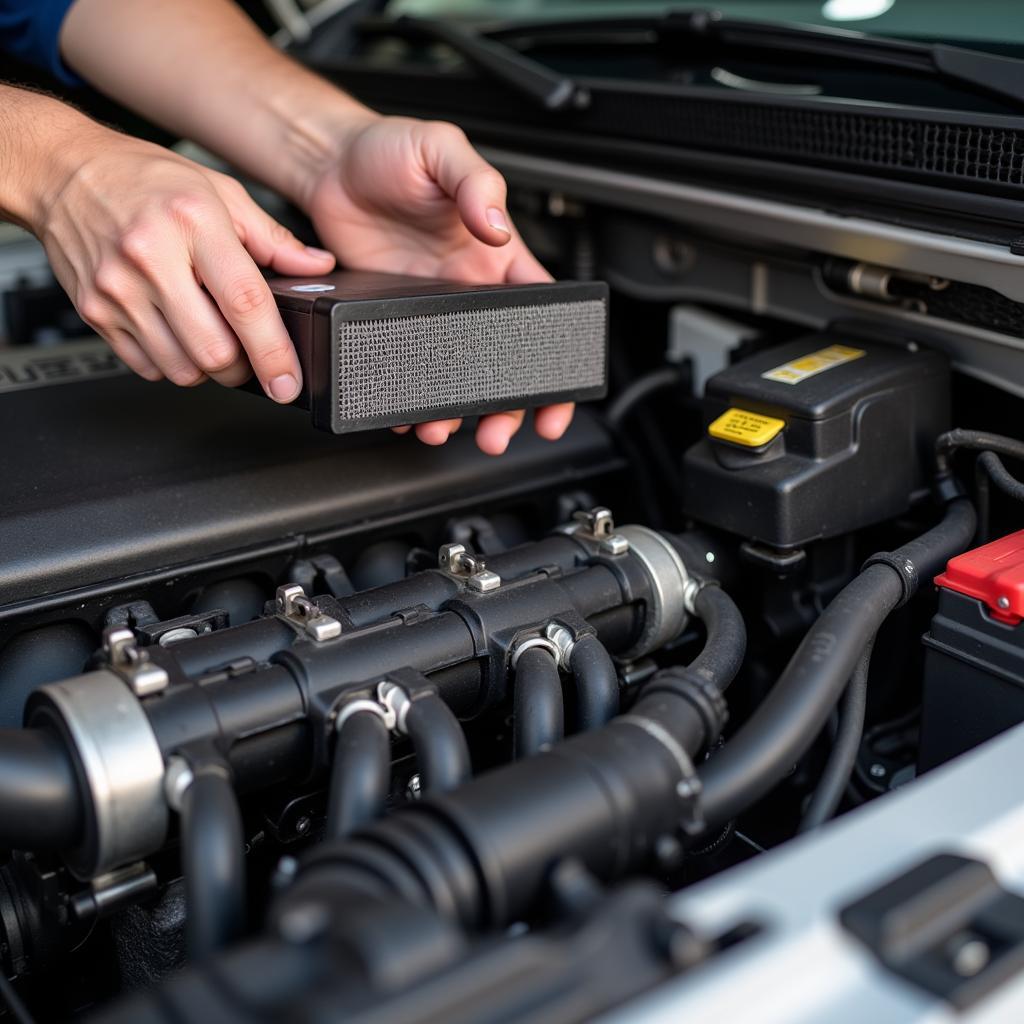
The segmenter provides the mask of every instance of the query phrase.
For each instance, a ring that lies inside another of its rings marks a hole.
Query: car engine
[[[863,972],[857,1013],[907,1022],[934,1004],[964,1012],[1024,971],[1024,899],[1007,883],[1024,861],[1014,777],[1024,713],[1024,534],[1020,528],[1023,296],[1004,239],[953,224],[942,248],[936,226],[823,204],[816,223],[788,196],[759,197],[700,178],[658,189],[634,170],[594,171],[582,145],[573,161],[491,125],[479,138],[510,182],[516,224],[560,280],[609,283],[609,398],[581,404],[566,438],[553,444],[523,431],[500,459],[479,453],[467,429],[436,450],[384,430],[337,435],[314,428],[309,415],[207,384],[191,392],[134,378],[73,316],[22,235],[0,246],[4,347],[0,347],[0,1019],[87,1019],[108,1024],[436,1021],[718,1020],[770,991],[759,1020],[837,1020],[847,994],[839,980],[800,1016],[784,1003],[795,963],[834,979]],[[337,79],[386,107],[388,74],[357,64]],[[327,74],[322,39],[305,56]]]

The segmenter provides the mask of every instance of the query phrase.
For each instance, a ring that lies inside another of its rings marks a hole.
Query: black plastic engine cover
[[[935,437],[949,426],[949,370],[944,355],[909,344],[876,344],[859,334],[834,329],[758,353],[713,376],[707,383],[708,435],[685,454],[685,512],[696,519],[780,549],[796,548],[822,538],[845,534],[902,514],[926,486]]]
[[[446,505],[470,509],[556,485],[568,489],[620,465],[605,430],[583,409],[565,437],[553,445],[524,427],[503,457],[493,458],[480,453],[468,428],[437,449],[387,431],[338,438],[314,429],[301,409],[275,407],[211,383],[190,391],[113,372],[102,342],[62,347],[82,372],[50,376],[72,382],[40,387],[41,374],[25,375],[21,385],[0,387],[0,617],[20,603],[178,565],[295,536],[398,523]],[[91,351],[96,371],[81,362]]]

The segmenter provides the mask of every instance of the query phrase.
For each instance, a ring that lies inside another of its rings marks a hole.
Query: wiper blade
[[[550,111],[560,111],[587,107],[590,93],[576,82],[501,42],[487,37],[471,28],[454,22],[406,16],[391,20],[365,22],[360,25],[361,31],[443,42],[484,74],[507,85],[520,94]]]
[[[1019,104],[1024,102],[1024,60],[942,44],[928,44],[877,36],[841,29],[728,18],[712,10],[670,11],[653,26],[661,40],[684,38],[689,41],[709,43],[728,49],[742,49],[761,53],[772,51],[835,59],[912,71],[981,90]]]

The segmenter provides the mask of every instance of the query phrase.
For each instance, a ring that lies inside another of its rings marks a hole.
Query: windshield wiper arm
[[[705,41],[730,49],[745,49],[755,52],[774,51],[837,59],[912,71],[973,87],[1019,104],[1024,102],[1024,60],[942,44],[929,44],[870,35],[841,29],[728,18],[712,10],[670,11],[652,26],[663,40],[682,37],[692,41]]]
[[[502,82],[520,94],[550,111],[561,111],[586,107],[589,103],[589,92],[570,78],[520,53],[503,42],[491,39],[469,27],[454,22],[406,16],[395,19],[365,22],[359,27],[362,31],[442,42],[487,76]]]

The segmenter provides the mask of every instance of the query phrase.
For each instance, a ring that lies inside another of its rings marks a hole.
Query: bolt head
[[[873,763],[869,769],[869,773],[873,778],[880,779],[885,777],[887,773],[885,766],[879,763]]]

